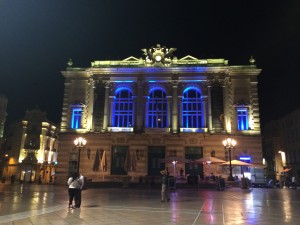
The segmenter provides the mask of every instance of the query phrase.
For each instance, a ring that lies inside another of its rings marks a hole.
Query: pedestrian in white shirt
[[[69,178],[67,182],[68,187],[69,201],[69,208],[76,208],[76,203],[78,203],[80,195],[80,189],[82,186],[83,185],[81,180],[80,177],[79,173],[75,173],[70,177]],[[73,206],[73,199],[75,203]]]

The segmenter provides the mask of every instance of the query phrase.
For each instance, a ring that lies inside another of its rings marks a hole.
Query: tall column
[[[208,111],[207,109],[208,113],[208,129],[210,133],[212,130],[212,116],[211,101],[211,86],[208,86]]]
[[[90,78],[88,84],[89,85],[88,92],[87,110],[88,115],[87,116],[87,131],[91,131],[93,128],[93,115],[94,99],[94,82],[93,78]]]
[[[104,110],[103,123],[103,127],[102,131],[104,132],[107,131],[108,121],[109,105],[109,90],[110,82],[109,80],[105,80],[103,81],[105,85],[105,93]]]
[[[167,124],[166,124],[168,129],[169,127],[170,129],[170,124],[172,116],[171,113],[172,112],[171,109],[171,104],[172,106],[171,100],[171,96],[167,96],[167,105],[168,103],[167,108]]]
[[[137,81],[137,87],[138,85],[137,92],[137,98],[135,99],[136,111],[136,121],[135,128],[137,133],[141,133],[143,130],[143,117],[145,105],[144,106],[145,100],[144,102],[143,92],[144,82],[142,78],[139,78]]]
[[[235,108],[233,105],[232,85],[229,81],[227,84],[222,86],[223,90],[223,101],[224,121],[224,131],[231,133],[233,128],[236,126],[236,122],[232,117],[236,115]]]
[[[208,104],[207,97],[207,96],[202,96],[203,98],[203,103],[202,116],[202,120],[203,128],[207,128],[207,117],[208,119],[207,115],[208,114],[207,110],[208,112],[207,107],[208,109],[207,104]]]
[[[182,96],[178,96],[178,120],[176,121],[179,121],[179,126],[178,124],[179,129],[178,132],[180,132],[180,128],[182,127]]]
[[[178,133],[178,80],[172,80],[172,127],[171,132],[174,133]]]

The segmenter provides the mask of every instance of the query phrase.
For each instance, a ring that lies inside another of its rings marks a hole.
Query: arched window
[[[236,110],[237,116],[237,120],[238,130],[247,130],[249,129],[248,120],[248,108],[244,107],[237,107]]]
[[[83,109],[84,109],[84,105],[82,104],[75,104],[71,106],[72,113],[71,124],[71,128],[74,129],[81,129],[82,127],[82,122],[81,124]]]
[[[161,89],[155,89],[150,92],[148,99],[148,114],[147,119],[148,117],[147,123],[147,127],[152,128],[163,128],[167,127],[168,122],[167,119],[167,100],[165,91]]]
[[[112,124],[113,127],[132,127],[133,125],[133,98],[131,90],[123,88],[122,89],[118,89],[114,98],[114,110]]]
[[[182,127],[185,128],[202,128],[202,101],[201,94],[199,90],[195,88],[188,88],[184,91],[182,101]]]

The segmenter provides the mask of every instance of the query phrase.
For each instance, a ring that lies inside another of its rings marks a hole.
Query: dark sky
[[[67,60],[72,57],[75,66],[82,67],[89,67],[91,61],[108,59],[120,60],[132,55],[138,58],[142,56],[141,48],[148,48],[159,43],[168,47],[177,47],[175,55],[179,58],[189,54],[198,58],[225,58],[229,60],[230,65],[239,64],[248,64],[248,60],[253,54],[259,68],[264,69],[259,78],[259,90],[261,117],[263,122],[274,119],[300,107],[300,74],[299,70],[300,58],[300,1],[249,1],[245,0],[233,1],[193,0],[189,1],[161,0],[143,1],[139,0],[0,0],[0,92],[8,96],[8,120],[12,121],[22,117],[27,109],[32,109],[37,105],[44,111],[48,112],[48,118],[56,122],[60,122],[63,94],[64,80],[60,72],[65,69]]]

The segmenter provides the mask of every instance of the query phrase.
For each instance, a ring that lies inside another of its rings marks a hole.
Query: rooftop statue
[[[161,47],[160,44],[157,44],[156,47],[152,47],[149,49],[141,49],[146,57],[146,64],[163,65],[167,65],[171,63],[171,57],[173,52],[176,51],[176,48],[166,48],[165,46]]]

